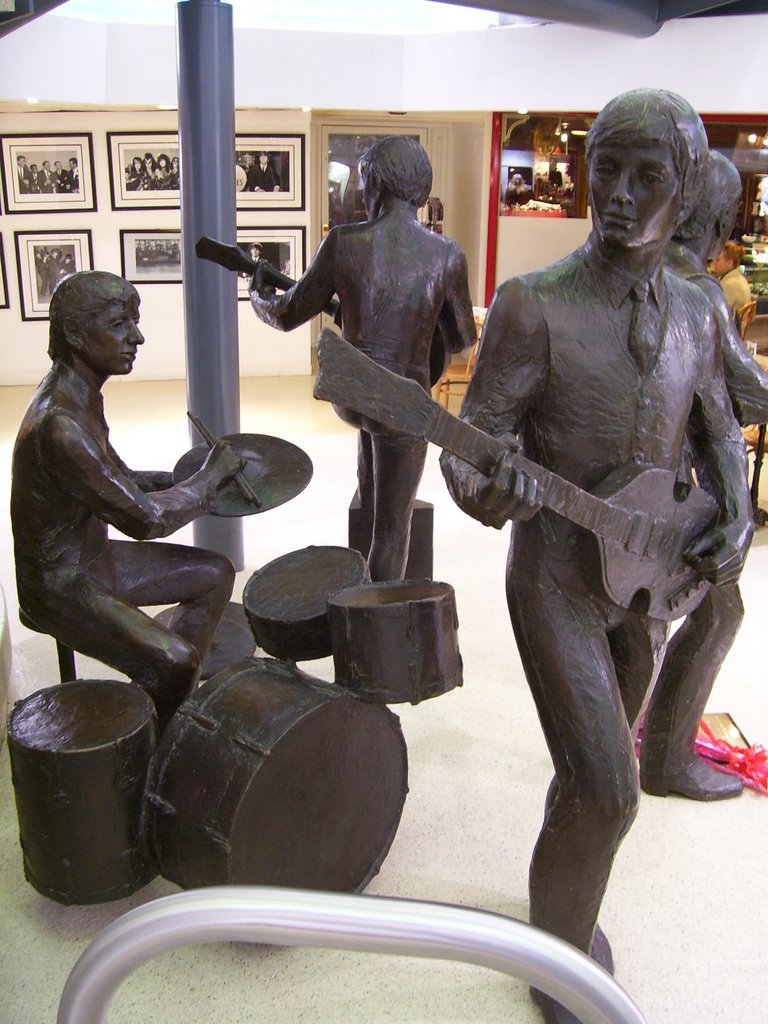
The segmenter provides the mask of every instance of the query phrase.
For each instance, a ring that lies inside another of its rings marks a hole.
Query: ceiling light
[[[748,142],[751,144],[755,144],[757,141],[757,137],[756,133],[753,132],[748,135]]]

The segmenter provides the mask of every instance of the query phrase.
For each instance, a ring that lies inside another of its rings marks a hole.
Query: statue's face
[[[681,186],[669,147],[662,145],[633,146],[607,143],[597,146],[590,163],[589,185],[593,221],[599,237],[610,248],[635,249],[654,244],[667,244],[677,226],[682,203]]]
[[[84,363],[99,375],[125,375],[131,372],[139,344],[143,344],[144,338],[139,328],[139,300],[136,294],[127,299],[117,296],[107,301],[100,311],[92,315],[77,339],[73,341],[73,346]]]

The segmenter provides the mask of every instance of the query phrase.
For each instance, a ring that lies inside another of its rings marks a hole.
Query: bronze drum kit
[[[407,752],[399,721],[388,704],[421,702],[462,684],[454,592],[449,585],[427,579],[372,584],[364,557],[348,547],[310,547],[283,555],[254,572],[243,590],[243,603],[228,606],[203,670],[204,682],[179,709],[158,741],[153,703],[140,688],[113,680],[81,680],[45,688],[17,702],[9,719],[8,734],[25,874],[36,890],[63,904],[87,904],[121,898],[147,884],[157,873],[184,888],[226,884],[274,885],[359,893],[378,872],[395,836],[407,792]],[[228,440],[248,460],[243,472],[257,503],[229,484],[216,514],[244,515],[276,507],[305,489],[313,470],[307,454],[285,441],[260,435],[234,435]],[[335,678],[332,684],[304,672],[295,663],[332,656]],[[207,449],[203,445],[185,454],[173,472],[180,481],[199,469]],[[256,646],[269,657],[254,656]]]

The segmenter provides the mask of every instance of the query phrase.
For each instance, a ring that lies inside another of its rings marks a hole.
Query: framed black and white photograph
[[[181,235],[179,230],[120,230],[121,272],[123,277],[136,284],[178,283],[182,281],[181,262]]]
[[[304,136],[272,135],[237,135],[235,159],[236,203],[238,209],[279,210],[303,210],[305,205],[304,163],[305,143]]]
[[[7,279],[4,250],[2,235],[0,235],[0,309],[6,309],[10,307]]]
[[[91,134],[62,133],[57,135],[5,135],[0,138],[2,153],[2,183],[5,208],[7,214],[67,212],[91,212],[97,209]]]
[[[305,230],[304,226],[286,227],[267,226],[269,227],[238,227],[237,232],[237,245],[253,260],[264,259],[280,272],[295,280],[299,278],[304,271],[305,257]],[[248,277],[238,276],[238,300],[248,300]]]
[[[179,149],[178,132],[107,133],[112,209],[178,208],[180,204],[179,177]]]
[[[15,232],[15,239],[21,306],[22,321],[47,319],[51,295],[58,283],[64,278],[77,271],[93,269],[93,255],[92,236],[90,230],[69,231],[63,230]]]

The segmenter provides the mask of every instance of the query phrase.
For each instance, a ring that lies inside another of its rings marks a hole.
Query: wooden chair
[[[483,307],[473,307],[475,325],[478,339],[470,350],[467,362],[452,362],[448,364],[442,376],[433,389],[433,397],[448,410],[451,395],[463,396],[473,372],[477,356],[478,344],[487,309]]]
[[[449,363],[437,384],[435,399],[448,410],[451,396],[463,396],[473,372],[477,356],[478,341],[472,346],[467,362]]]
[[[736,320],[742,340],[746,339],[746,333],[756,314],[757,304],[757,300],[754,299],[741,306],[736,312]]]

